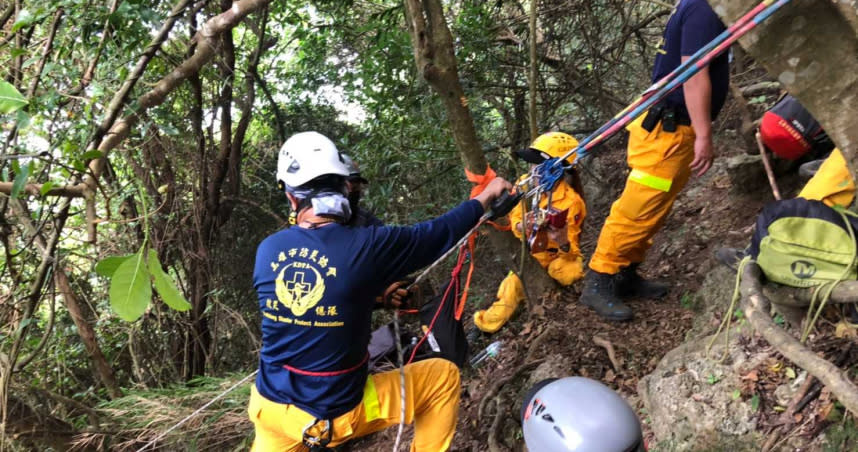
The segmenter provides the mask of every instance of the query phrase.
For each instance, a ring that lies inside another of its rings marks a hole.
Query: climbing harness
[[[327,445],[331,442],[333,435],[333,428],[329,419],[315,419],[307,424],[302,431],[302,442],[309,450],[309,452],[323,452],[332,451],[333,449],[328,448]],[[317,437],[307,432],[318,424],[322,422],[322,428]]]

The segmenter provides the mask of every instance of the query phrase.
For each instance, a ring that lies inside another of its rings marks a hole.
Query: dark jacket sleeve
[[[478,201],[469,200],[437,218],[409,227],[383,227],[375,229],[372,242],[376,265],[375,276],[387,282],[397,280],[415,271],[432,263],[451,247],[475,225],[483,213],[482,205]]]

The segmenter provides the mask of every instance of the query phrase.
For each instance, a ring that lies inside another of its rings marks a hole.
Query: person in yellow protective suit
[[[699,178],[711,168],[714,157],[712,126],[729,92],[729,67],[727,53],[722,53],[711,61],[708,66],[686,81],[681,89],[675,90],[650,108],[646,115],[628,124],[629,138],[627,150],[627,162],[631,170],[620,198],[615,201],[603,226],[585,278],[580,302],[594,310],[600,316],[612,321],[629,321],[634,317],[632,309],[624,303],[623,298],[634,297],[655,299],[665,296],[669,290],[668,284],[644,280],[637,270],[670,212],[675,201],[693,173]],[[725,30],[723,23],[705,0],[679,0],[667,23],[655,60],[652,78],[654,82],[666,76]]]
[[[570,285],[583,277],[584,269],[579,243],[582,222],[586,216],[586,206],[581,194],[581,184],[576,170],[571,165],[577,156],[573,154],[565,160],[570,164],[563,179],[552,189],[550,206],[548,194],[542,194],[539,201],[540,209],[552,208],[560,214],[565,213],[566,219],[564,228],[545,225],[547,242],[542,244],[543,250],[532,251],[532,255],[555,281],[564,286]],[[496,302],[487,309],[476,312],[474,316],[475,325],[484,332],[493,333],[505,324],[524,297],[524,293],[521,281],[515,273],[510,272],[499,287]],[[575,148],[578,144],[577,140],[570,135],[559,132],[549,132],[538,137],[528,149],[518,151],[518,155],[524,160],[533,164],[538,164],[550,158],[558,158]],[[522,205],[518,204],[509,214],[511,230],[520,239],[524,230],[529,237],[534,213],[528,213],[529,221],[524,221]]]
[[[850,206],[855,197],[855,183],[850,173],[844,157],[839,149],[835,148],[822,164],[817,172],[808,182],[797,196],[811,200],[819,200],[832,207],[836,205],[846,208]]]

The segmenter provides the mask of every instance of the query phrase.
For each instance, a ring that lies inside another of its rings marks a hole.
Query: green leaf
[[[28,104],[28,102],[14,86],[6,81],[0,80],[0,114],[6,114],[14,112],[19,109]]]
[[[17,198],[22,190],[24,189],[33,165],[31,161],[28,165],[21,167],[17,173],[12,186],[10,194],[11,198]]]
[[[32,318],[27,318],[21,321],[17,328],[16,333],[18,333],[32,323],[33,323],[34,319],[31,317]]]
[[[96,273],[101,276],[111,278],[119,266],[128,259],[137,255],[132,253],[131,255],[119,256],[110,256],[103,259],[96,264],[95,269]]]
[[[55,185],[52,181],[48,181],[44,183],[43,183],[40,189],[41,196],[45,196]]]
[[[29,11],[30,10],[25,9],[21,9],[12,27],[11,31],[15,32],[19,30],[24,27],[28,26],[34,23],[38,18]]]
[[[758,411],[760,403],[760,398],[759,394],[754,394],[754,396],[750,399],[750,403],[752,411]]]
[[[18,124],[18,129],[21,130],[26,129],[30,124],[30,116],[23,110],[18,110],[16,114],[16,120]]]
[[[785,368],[785,374],[787,378],[791,379],[795,379],[796,377],[796,373],[794,369],[790,367],[786,367],[788,368]]]
[[[150,302],[152,296],[149,272],[142,251],[136,253],[121,263],[112,275],[109,291],[110,305],[119,317],[126,321],[133,322],[140,318],[146,310]]]
[[[85,152],[82,157],[82,160],[87,161],[85,160],[90,160],[100,158],[103,156],[103,152],[96,150],[92,150]]]
[[[186,311],[192,308],[190,304],[176,286],[171,278],[163,269],[155,251],[150,249],[149,254],[149,266],[153,279],[153,283],[156,290],[166,304],[173,309],[179,311]]]
[[[737,400],[741,397],[741,393],[740,390],[736,389],[737,390],[734,390],[732,394],[732,398],[733,400]]]

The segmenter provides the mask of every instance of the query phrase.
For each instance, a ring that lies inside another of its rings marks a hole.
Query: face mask
[[[334,216],[346,219],[350,219],[352,210],[349,201],[343,194],[333,192],[319,193],[311,199],[315,215],[324,216]]]
[[[307,203],[307,197],[311,206],[313,207],[315,215],[322,215],[339,217],[347,220],[351,217],[352,209],[344,192],[328,189],[317,191],[307,189],[286,187],[286,190],[297,198],[301,200],[301,204]]]

